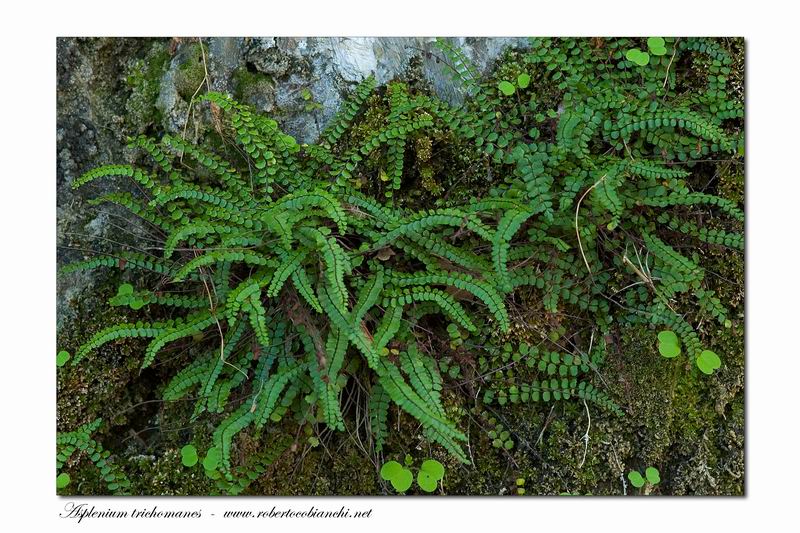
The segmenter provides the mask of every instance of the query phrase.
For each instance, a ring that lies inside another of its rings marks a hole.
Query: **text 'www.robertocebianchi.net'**
[[[201,508],[193,509],[165,509],[158,506],[125,508],[121,507],[100,507],[83,503],[68,502],[59,516],[63,519],[72,519],[80,523],[85,520],[104,519],[169,519],[176,520],[213,519],[219,518],[227,519],[323,519],[372,518],[372,509],[352,509],[343,505],[337,509],[323,509],[313,505],[306,508],[297,508],[291,507],[281,508],[273,506],[269,509],[240,509],[205,511]]]

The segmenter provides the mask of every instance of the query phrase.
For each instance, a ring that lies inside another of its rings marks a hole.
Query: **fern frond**
[[[466,436],[452,426],[452,424],[441,417],[406,383],[398,368],[388,361],[381,360],[376,368],[379,378],[379,382],[395,404],[419,421],[424,427],[429,438],[440,444],[452,454],[464,463],[469,465],[469,461],[457,441],[466,441]]]
[[[216,319],[209,311],[203,311],[189,317],[184,321],[180,319],[158,333],[148,346],[144,356],[141,368],[147,368],[153,361],[158,353],[166,344],[182,338],[192,336],[202,331],[207,327],[215,323]]]
[[[203,267],[222,262],[242,262],[250,265],[263,266],[268,264],[270,261],[258,253],[244,250],[242,251],[235,251],[216,250],[207,252],[198,256],[187,263],[173,276],[173,282],[183,281],[188,275]]]
[[[349,126],[366,100],[374,90],[375,86],[375,78],[370,75],[361,82],[356,89],[353,96],[343,105],[322,134],[322,138],[325,143],[332,145],[336,143]]]
[[[508,251],[510,247],[510,242],[515,234],[526,220],[532,216],[532,212],[527,210],[518,211],[513,209],[504,213],[499,223],[496,231],[492,239],[492,254],[496,275],[497,273],[499,285],[507,292],[510,292],[511,288],[508,278]]]
[[[155,177],[129,165],[105,165],[93,169],[85,173],[71,183],[71,188],[76,189],[97,179],[109,177],[129,177],[147,189],[151,190],[156,188],[158,184],[155,179]]]
[[[117,324],[103,329],[92,336],[89,341],[79,347],[74,356],[71,363],[74,367],[89,353],[107,343],[118,339],[125,338],[140,337],[144,338],[151,337],[157,337],[163,333],[167,327],[166,324],[158,323],[138,323],[134,324],[128,323],[123,324]]]
[[[413,287],[395,291],[386,291],[383,303],[384,307],[404,306],[417,302],[434,302],[454,321],[470,332],[475,332],[477,329],[462,306],[450,295],[440,289],[424,286],[413,286]]]
[[[371,430],[375,444],[375,451],[379,453],[383,450],[388,431],[388,417],[391,398],[386,392],[380,384],[374,384],[371,389],[368,404],[369,417]]]

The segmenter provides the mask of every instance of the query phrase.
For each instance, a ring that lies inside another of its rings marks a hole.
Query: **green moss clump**
[[[150,127],[160,122],[160,112],[155,105],[160,89],[161,79],[165,72],[169,63],[170,56],[167,45],[161,42],[155,42],[147,53],[144,58],[135,60],[128,68],[125,79],[131,93],[125,105],[127,122],[131,128],[139,133],[143,133]]]
[[[57,377],[58,431],[70,431],[82,424],[100,417],[110,421],[111,409],[118,410],[132,401],[133,385],[138,374],[137,357],[138,351],[133,342],[119,342],[105,347],[86,361],[84,367],[74,367],[68,364],[58,369]],[[112,276],[96,288],[96,298],[81,299],[74,305],[75,319],[69,321],[58,331],[57,346],[73,346],[102,329],[115,323],[132,319],[131,309],[104,307],[105,299],[115,294],[119,276]],[[128,419],[121,414],[114,423],[125,423]],[[91,390],[93,394],[87,395],[86,390]]]
[[[274,84],[272,78],[265,74],[258,72],[253,72],[245,67],[240,67],[233,72],[232,79],[235,98],[239,101],[247,103],[252,103],[255,98],[271,93],[274,89]]]
[[[176,89],[178,93],[184,100],[189,101],[198,91],[205,78],[204,51],[199,43],[193,43],[183,54],[184,59],[179,65],[175,74],[174,80]]]

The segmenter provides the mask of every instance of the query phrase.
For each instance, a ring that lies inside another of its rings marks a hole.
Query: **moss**
[[[252,104],[254,99],[270,93],[274,90],[274,83],[271,77],[258,71],[252,71],[245,67],[240,67],[233,72],[232,79],[234,90],[234,97],[239,101],[246,103]]]
[[[81,363],[80,367],[73,367],[70,362],[57,370],[58,427],[59,431],[68,431],[98,417],[109,419],[115,410],[132,401],[132,385],[138,373],[137,363],[137,351],[132,342],[121,342],[114,345],[106,345]],[[110,276],[95,288],[96,297],[75,302],[75,319],[67,322],[57,334],[57,347],[79,347],[89,337],[107,326],[130,320],[132,316],[122,308],[99,309],[105,299],[112,296],[116,291],[118,276]],[[123,417],[117,419],[117,423],[126,421]],[[92,390],[91,397],[85,393]]]
[[[718,165],[718,169],[719,183],[718,188],[721,196],[729,200],[739,203],[744,203],[744,161],[732,161],[730,162],[723,162]]]
[[[182,53],[183,60],[179,65],[176,71],[174,80],[176,89],[178,93],[184,100],[189,101],[198,91],[205,78],[205,68],[203,54],[204,52],[199,43],[192,43]]]
[[[301,448],[286,454],[263,476],[250,487],[247,493],[302,496],[315,495],[360,495],[381,493],[377,484],[378,476],[373,464],[352,445],[345,446],[341,435],[335,435],[322,446]]]
[[[186,467],[182,465],[179,448],[173,448],[166,451],[161,456],[147,455],[141,455],[135,456],[128,461],[127,473],[132,484],[130,492],[134,495],[207,495],[217,492],[213,482],[207,475],[199,463],[192,467]]]
[[[155,104],[160,90],[161,79],[165,72],[169,63],[170,57],[168,46],[162,42],[154,42],[144,58],[135,60],[128,68],[125,78],[131,93],[125,105],[126,113],[126,121],[131,128],[138,133],[142,133],[154,125],[159,123],[161,115]]]

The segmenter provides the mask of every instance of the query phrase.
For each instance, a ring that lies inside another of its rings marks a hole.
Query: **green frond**
[[[510,243],[514,235],[525,221],[532,216],[532,212],[526,210],[518,211],[512,209],[504,213],[499,223],[492,240],[492,257],[499,284],[503,288],[505,292],[510,292],[511,288],[508,278],[508,252],[510,247]]]
[[[129,139],[128,148],[140,148],[146,152],[161,169],[164,173],[169,174],[173,171],[172,158],[169,154],[164,153],[160,148],[157,140],[144,135],[140,135],[136,137]]]
[[[378,268],[372,276],[370,276],[360,291],[355,305],[353,309],[353,318],[354,326],[358,327],[366,314],[379,300],[381,292],[384,286],[384,272],[382,268]]]
[[[400,357],[401,368],[408,377],[411,385],[420,397],[424,399],[428,405],[432,406],[441,418],[445,418],[445,413],[441,401],[442,380],[435,363],[431,358],[419,352],[416,344],[410,344],[405,352],[401,352]]]
[[[257,389],[257,393],[253,399],[248,405],[248,409],[254,414],[253,421],[255,428],[262,428],[274,411],[283,391],[289,382],[307,368],[305,362],[292,365],[282,366],[271,376],[267,379],[256,384]]]
[[[131,324],[133,323],[118,324],[107,327],[93,335],[88,341],[79,347],[74,356],[71,365],[76,366],[88,354],[105,344],[119,339],[140,337],[144,338],[151,337],[157,337],[163,333],[168,326],[161,323],[140,323]]]
[[[376,368],[378,375],[379,382],[394,403],[419,421],[424,427],[429,438],[438,443],[465,464],[470,463],[457,441],[467,441],[465,435],[453,427],[452,423],[443,418],[434,410],[408,385],[397,367],[385,360],[381,360]]]
[[[468,229],[491,243],[492,233],[478,218],[471,214],[457,209],[446,208],[425,213],[420,213],[402,221],[398,226],[387,233],[372,245],[374,249],[380,248],[399,238],[413,233],[418,234],[426,231],[433,227],[442,225]]]
[[[63,275],[78,271],[91,270],[100,267],[104,267],[117,268],[121,270],[129,268],[133,268],[145,270],[164,275],[170,275],[175,269],[174,265],[150,256],[141,253],[120,251],[113,256],[99,254],[95,258],[71,263],[66,265],[59,270],[59,274]],[[198,279],[193,275],[188,275],[189,279]]]
[[[183,365],[160,392],[165,401],[196,397],[192,421],[216,424],[210,443],[220,454],[219,471],[208,472],[219,490],[228,494],[242,493],[289,444],[285,431],[346,430],[354,389],[368,393],[369,444],[389,455],[390,404],[419,421],[423,436],[466,464],[465,435],[446,415],[463,411],[443,399],[444,379],[463,385],[479,375],[484,405],[585,400],[619,415],[623,409],[593,383],[617,324],[656,324],[674,331],[688,355],[695,358],[704,350],[692,323],[709,318],[729,327],[727,294],[707,276],[703,261],[716,246],[744,250],[744,214],[730,183],[738,183],[743,165],[743,100],[731,81],[731,57],[716,39],[668,38],[644,67],[625,55],[638,39],[538,38],[502,58],[493,74],[484,77],[452,40],[437,39],[433,53],[453,73],[466,97],[458,107],[444,102],[416,84],[392,82],[376,94],[374,77],[365,79],[315,143],[302,144],[281,129],[277,121],[223,93],[207,92],[198,98],[209,105],[217,134],[198,143],[176,136],[134,137],[129,144],[152,160],[145,168],[109,164],[91,170],[71,182],[75,188],[102,178],[130,178],[143,194],[115,191],[89,201],[91,205],[114,203],[146,222],[159,256],[123,251],[99,253],[62,268],[60,274],[104,267],[144,272],[137,279],[124,272],[125,284],[108,305],[171,318],[160,322],[116,324],[94,334],[74,353],[73,366],[97,349],[121,339],[142,337],[142,368],[172,349]],[[90,436],[97,424],[58,436],[58,468],[69,465],[77,453],[88,450],[113,492],[126,492],[124,482]],[[530,345],[540,331],[513,325],[509,309],[526,309],[557,326]],[[556,333],[579,346],[590,339],[591,353],[564,353]],[[248,445],[235,453],[235,438],[246,430]],[[685,83],[687,64],[702,86]],[[475,366],[465,377],[464,353]],[[195,443],[209,444],[209,438],[196,435]],[[251,443],[266,443],[254,453]]]
[[[294,285],[298,292],[309,305],[318,313],[322,313],[323,311],[312,286],[309,278],[304,268],[300,267],[292,271],[291,277]]]
[[[89,205],[98,205],[105,202],[112,203],[127,208],[130,212],[157,227],[164,232],[168,232],[172,231],[173,225],[173,221],[165,218],[156,213],[148,206],[142,204],[135,199],[131,193],[122,192],[120,193],[110,193],[88,201]]]
[[[231,164],[215,154],[207,152],[184,140],[170,135],[165,135],[162,139],[163,144],[177,153],[187,155],[209,170],[219,178],[226,190],[236,194],[239,198],[246,201],[252,198],[248,193],[249,187],[244,180],[240,177]]]
[[[388,432],[388,418],[391,399],[388,394],[379,383],[373,385],[370,391],[368,403],[369,418],[371,431],[375,442],[375,450],[379,453],[383,451]]]
[[[269,263],[268,259],[258,253],[245,250],[241,251],[235,251],[215,250],[206,252],[198,256],[187,263],[173,276],[173,282],[177,282],[182,281],[195,271],[209,265],[222,262],[239,262],[257,266],[263,266]]]
[[[374,340],[375,350],[379,353],[381,353],[398,332],[402,324],[403,306],[399,305],[395,305],[386,309],[376,330],[374,336]]]
[[[424,272],[413,274],[408,274],[391,271],[390,276],[390,281],[392,285],[399,287],[434,285],[441,285],[450,286],[456,289],[469,292],[484,303],[498,322],[502,331],[508,331],[510,323],[503,296],[498,291],[491,283],[478,280],[467,274],[455,272],[431,273]]]
[[[71,183],[72,188],[76,189],[84,185],[97,179],[112,177],[129,177],[147,189],[154,189],[158,186],[154,176],[148,174],[139,169],[135,168],[130,165],[105,165],[93,169],[85,173]]]
[[[210,325],[215,323],[216,319],[209,311],[203,311],[190,316],[185,320],[176,321],[172,324],[162,329],[155,337],[147,347],[141,367],[143,369],[148,367],[154,360],[159,351],[166,345],[176,340],[194,335],[201,332]]]
[[[477,329],[464,309],[452,296],[442,290],[426,286],[412,286],[414,287],[393,291],[386,291],[383,303],[384,307],[404,306],[412,304],[416,302],[435,302],[447,316],[470,332],[475,332]]]
[[[287,280],[300,266],[302,262],[307,256],[307,250],[299,249],[288,253],[279,252],[282,262],[277,268],[268,287],[267,294],[268,299],[276,297]]]
[[[308,191],[303,191],[286,195],[279,200],[273,203],[265,212],[261,219],[267,220],[271,217],[275,216],[283,210],[289,209],[299,211],[313,206],[321,209],[337,224],[340,234],[345,234],[347,226],[346,217],[345,213],[341,205],[335,197],[327,192],[319,189]]]
[[[366,100],[374,90],[375,86],[375,80],[373,76],[368,76],[359,84],[351,98],[343,104],[339,111],[326,128],[322,135],[322,142],[331,145],[335,144],[348,128]]]

